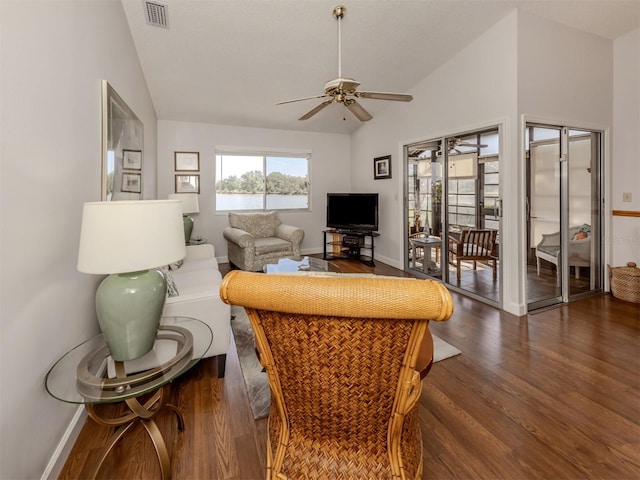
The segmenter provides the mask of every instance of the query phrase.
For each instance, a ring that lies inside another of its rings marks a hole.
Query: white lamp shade
[[[180,200],[182,203],[182,213],[185,214],[195,213],[199,213],[199,209],[198,194],[194,193],[186,193],[184,194],[169,194],[168,198],[174,200]]]
[[[181,260],[186,256],[181,203],[174,200],[151,200],[147,201],[127,201],[89,202],[84,204],[77,269],[81,272],[93,274],[108,274],[140,271],[158,267]]]

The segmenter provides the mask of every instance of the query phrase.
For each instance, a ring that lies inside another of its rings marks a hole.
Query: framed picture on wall
[[[387,179],[391,178],[391,154],[386,156],[378,157],[374,158],[374,179]]]
[[[123,169],[134,170],[142,170],[142,150],[131,150],[123,149]]]
[[[136,193],[138,198],[141,198],[141,176],[143,172],[143,124],[113,88],[106,80],[102,80],[102,180],[101,197],[103,201],[136,199],[136,195],[130,193]]]
[[[141,173],[130,173],[124,172],[122,176],[122,185],[121,192],[141,193]]]
[[[199,171],[199,152],[176,152],[174,153],[175,171]]]
[[[200,193],[200,188],[199,183],[200,175],[175,175],[175,193]]]

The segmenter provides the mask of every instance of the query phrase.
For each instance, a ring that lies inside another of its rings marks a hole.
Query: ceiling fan
[[[420,160],[430,158],[434,156],[440,157],[444,153],[441,144],[443,143],[439,140],[416,145],[409,149],[408,156],[410,158],[415,158]],[[448,137],[447,139],[448,153],[454,152],[458,154],[464,153],[457,147],[485,148],[489,145],[479,143],[475,143],[464,141],[459,138],[453,137]]]
[[[451,137],[447,139],[448,149],[449,153],[450,152],[454,151],[459,154],[463,153],[457,148],[460,147],[485,148],[489,145],[477,143],[467,142],[455,137]],[[442,153],[441,149],[438,154]]]
[[[301,120],[306,120],[310,118],[332,103],[341,103],[352,112],[355,117],[364,122],[370,120],[373,116],[355,99],[360,98],[409,102],[414,98],[410,95],[406,94],[362,91],[356,90],[360,83],[351,78],[342,77],[341,60],[341,22],[346,12],[346,7],[341,5],[335,7],[332,12],[338,23],[338,78],[328,81],[324,87],[324,94],[320,95],[279,102],[275,105],[278,105],[319,98],[328,98],[298,119]]]

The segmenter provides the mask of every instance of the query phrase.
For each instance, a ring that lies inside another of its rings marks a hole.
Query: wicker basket
[[[640,268],[637,268],[635,262],[628,262],[627,266],[619,267],[609,267],[609,271],[611,280],[611,292],[615,298],[636,303],[640,303]]]

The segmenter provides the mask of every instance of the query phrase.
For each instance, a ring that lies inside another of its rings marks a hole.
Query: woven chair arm
[[[417,402],[421,394],[422,390],[422,385],[419,373],[414,371],[411,380],[409,384],[406,388],[408,389],[408,393],[404,403],[404,405],[400,406],[399,411],[400,414],[405,415],[413,409]]]
[[[453,303],[451,295],[444,285],[434,280],[426,280],[386,277],[315,276],[284,275],[271,275],[233,270],[225,276],[220,287],[220,297],[225,303],[263,310],[271,310],[297,314],[337,316],[338,317],[404,319],[422,319],[440,321],[449,319],[453,311]]]

